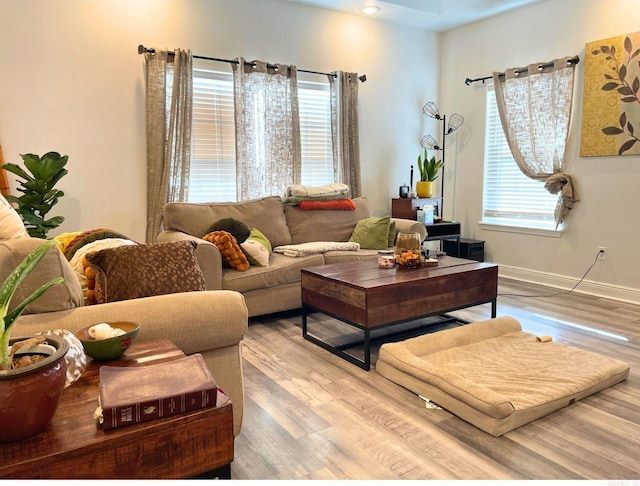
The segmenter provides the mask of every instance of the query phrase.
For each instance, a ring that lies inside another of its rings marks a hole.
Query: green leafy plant
[[[9,342],[11,329],[16,320],[22,313],[29,304],[37,299],[53,285],[65,282],[62,277],[54,278],[37,289],[21,303],[11,311],[9,313],[9,305],[14,294],[17,288],[20,284],[31,272],[37,265],[51,247],[58,243],[54,240],[48,240],[29,254],[25,258],[4,281],[0,287],[0,315],[2,318],[2,327],[0,330],[0,370],[11,369],[11,361],[9,351]]]
[[[438,172],[442,167],[444,163],[440,160],[436,161],[435,155],[428,159],[427,149],[424,149],[424,153],[419,155],[417,160],[417,164],[420,174],[420,181],[429,181],[431,182],[436,180],[438,176]]]
[[[18,197],[8,194],[5,199],[18,205],[17,211],[20,215],[30,236],[38,238],[46,239],[49,231],[59,226],[64,221],[64,217],[57,216],[47,219],[46,215],[64,194],[64,192],[53,187],[68,171],[64,168],[68,160],[68,156],[62,156],[56,152],[49,152],[41,157],[33,154],[21,155],[25,166],[29,173],[16,164],[6,163],[1,168],[15,174],[23,179],[17,190],[23,194]]]

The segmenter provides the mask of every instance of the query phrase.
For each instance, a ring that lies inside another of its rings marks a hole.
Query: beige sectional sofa
[[[192,239],[200,242],[196,251],[199,261],[207,260],[208,265],[204,274],[207,290],[223,289],[241,292],[244,296],[250,317],[294,309],[301,308],[301,296],[300,281],[302,268],[358,259],[377,260],[377,249],[361,249],[357,251],[336,250],[294,257],[274,252],[270,256],[269,265],[263,267],[251,265],[247,271],[240,271],[225,267],[220,253],[214,245],[201,239],[213,223],[224,218],[232,218],[242,222],[250,228],[257,228],[267,237],[272,247],[287,245],[297,245],[312,242],[348,242],[358,222],[370,217],[369,206],[366,198],[353,198],[356,210],[303,210],[294,205],[284,204],[279,195],[235,203],[167,203],[163,213],[163,231],[157,238],[158,242]],[[426,235],[426,227],[417,221],[392,218],[396,231],[417,231],[423,239]]]

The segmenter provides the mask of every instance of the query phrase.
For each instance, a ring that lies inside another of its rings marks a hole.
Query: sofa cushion
[[[250,228],[243,222],[233,218],[224,218],[215,222],[210,226],[205,234],[217,231],[224,231],[233,235],[237,242],[240,244],[247,240],[250,235]]]
[[[58,248],[54,247],[50,249],[31,273],[18,287],[10,304],[10,309],[14,308],[37,289],[49,281],[60,276],[64,278],[64,283],[55,285],[50,288],[40,297],[33,302],[25,309],[24,314],[36,314],[71,309],[82,306],[83,302],[83,293],[72,267]],[[0,241],[0,281],[4,281],[7,276],[22,262],[27,255],[44,243],[42,239],[27,237]]]
[[[269,259],[272,252],[272,247],[266,236],[256,228],[252,228],[249,238],[240,245],[242,250],[245,254],[250,263],[250,264],[258,266],[269,266]]]
[[[291,244],[299,244],[314,241],[327,241],[348,242],[358,221],[369,217],[369,207],[367,199],[363,197],[353,199],[356,209],[352,211],[338,210],[303,210],[295,206],[286,205],[284,209],[286,219],[292,239]],[[273,246],[279,246],[274,241],[270,239]]]
[[[324,255],[325,264],[340,263],[355,261],[377,261],[378,257],[378,251],[369,249],[361,249],[355,252],[342,250],[328,251]]]
[[[203,236],[203,239],[214,244],[220,252],[222,257],[224,266],[228,267],[241,272],[245,271],[249,268],[250,264],[246,256],[238,244],[236,239],[232,234],[225,231],[214,231]]]
[[[243,222],[250,228],[257,228],[266,236],[273,246],[291,244],[291,236],[288,229],[283,210],[282,199],[278,196],[270,196],[263,198],[239,202],[207,203],[196,204],[192,203],[172,202],[166,204],[163,213],[163,226],[165,230],[179,231],[200,238],[205,234],[212,223],[223,218],[233,218]]]
[[[75,272],[81,287],[83,293],[85,305],[91,305],[96,303],[95,296],[95,273],[86,259],[87,254],[110,248],[114,248],[125,245],[135,245],[136,243],[128,239],[120,238],[105,238],[96,240],[86,244],[77,250],[69,262]]]
[[[0,240],[9,239],[30,237],[24,225],[20,216],[14,208],[9,203],[1,193],[0,196]]]
[[[236,272],[225,269],[223,271],[223,287],[228,290],[234,290],[240,292],[245,292],[260,289],[272,288],[292,283],[300,282],[301,278],[301,269],[313,266],[324,265],[324,260],[323,255],[317,254],[300,257],[290,257],[277,253],[273,253],[270,259],[270,263],[268,267],[263,267],[251,266],[247,272]]]
[[[359,220],[349,240],[350,241],[359,243],[362,249],[387,249],[388,245],[391,221],[389,216],[384,217],[371,217]]]
[[[86,245],[95,241],[105,239],[114,238],[130,240],[128,237],[118,232],[105,228],[97,228],[80,233],[70,240],[65,244],[63,252],[67,260],[71,261],[77,251]]]
[[[177,242],[142,244],[106,249],[85,255],[96,275],[96,299],[98,303],[111,302],[174,293],[205,290],[204,278],[195,255],[196,241],[179,241]]]

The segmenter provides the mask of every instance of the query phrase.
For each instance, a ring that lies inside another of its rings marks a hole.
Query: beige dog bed
[[[498,436],[626,379],[630,365],[621,361],[561,344],[523,332],[518,321],[510,317],[501,317],[421,336],[396,343],[386,343],[381,346],[376,368],[381,375],[427,399],[490,434]]]

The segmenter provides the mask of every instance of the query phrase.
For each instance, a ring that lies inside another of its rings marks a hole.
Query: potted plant
[[[416,192],[419,197],[424,197],[428,198],[433,196],[433,184],[438,176],[438,172],[442,167],[444,163],[440,160],[436,161],[435,155],[428,159],[427,149],[424,149],[424,152],[418,156],[417,163],[420,174],[420,179],[416,184]]]
[[[11,195],[4,196],[9,202],[17,204],[17,211],[20,215],[30,236],[38,238],[46,239],[49,231],[59,226],[64,221],[64,217],[58,215],[46,220],[46,215],[64,194],[62,190],[54,189],[55,184],[68,172],[64,167],[68,160],[68,156],[62,156],[56,152],[49,152],[41,157],[33,154],[21,155],[26,168],[31,175],[16,164],[6,163],[1,168],[15,174],[24,180],[20,184],[21,188],[16,189],[23,194],[18,197]]]
[[[0,331],[0,442],[8,442],[33,436],[46,428],[54,414],[65,383],[66,365],[64,358],[69,346],[62,338],[46,336],[46,345],[42,345],[43,338],[10,339],[12,326],[28,305],[37,299],[52,286],[65,281],[62,277],[55,278],[44,284],[9,312],[9,305],[16,289],[33,270],[51,247],[57,245],[53,239],[45,242],[29,254],[4,281],[0,287],[0,316],[2,320]],[[42,354],[34,360],[30,359],[20,366],[14,366],[16,348],[20,348],[19,355],[27,351]]]

